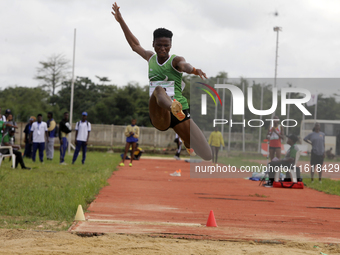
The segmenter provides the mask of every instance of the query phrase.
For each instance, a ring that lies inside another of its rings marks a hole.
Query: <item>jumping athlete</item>
[[[182,139],[190,155],[194,155],[193,151],[204,160],[211,160],[212,156],[211,150],[203,134],[197,125],[190,118],[188,111],[189,107],[186,99],[182,94],[182,78],[183,72],[200,76],[202,79],[207,78],[205,73],[201,69],[197,69],[187,62],[183,57],[169,54],[172,44],[172,32],[164,28],[156,29],[153,34],[153,46],[156,53],[144,49],[140,44],[138,40],[132,33],[122,17],[117,3],[113,3],[112,13],[124,32],[125,37],[131,48],[139,55],[148,62],[149,66],[150,94],[149,107],[149,114],[152,125],[160,131],[165,131],[171,127]]]

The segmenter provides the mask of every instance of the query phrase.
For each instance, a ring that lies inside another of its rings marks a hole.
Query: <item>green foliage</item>
[[[96,75],[95,77],[99,79],[104,85],[105,82],[109,82],[112,81],[107,78],[109,77],[101,77]]]
[[[0,92],[0,99],[2,107],[11,109],[14,114],[16,121],[27,121],[31,115],[36,116],[40,113],[47,117],[47,112],[52,111],[57,118],[60,114],[60,110],[58,105],[52,105],[48,103],[49,99],[49,94],[40,87],[35,88],[19,87],[9,87]]]

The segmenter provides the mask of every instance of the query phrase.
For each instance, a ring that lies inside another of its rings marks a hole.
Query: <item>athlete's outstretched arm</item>
[[[145,50],[140,44],[137,38],[134,36],[125,22],[119,10],[121,8],[117,5],[116,1],[112,7],[112,13],[117,21],[120,25],[124,33],[126,39],[133,51],[134,51],[138,54],[143,58],[148,61],[149,59],[153,54],[153,53],[154,52]]]
[[[173,61],[173,65],[177,70],[181,72],[185,72],[189,74],[194,74],[199,76],[203,79],[207,79],[206,75],[201,69],[197,69],[192,66],[191,64],[187,63],[185,59],[182,57],[178,56],[177,55]]]

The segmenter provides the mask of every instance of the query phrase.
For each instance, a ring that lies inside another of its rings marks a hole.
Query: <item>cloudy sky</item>
[[[267,78],[274,77],[276,37],[273,27],[278,26],[282,27],[279,37],[278,77],[315,78],[338,78],[340,62],[340,1],[336,0],[275,0],[156,0],[123,0],[117,3],[125,20],[144,48],[152,50],[152,33],[155,28],[166,27],[174,32],[172,53],[183,56],[194,66],[203,70],[210,76],[215,76],[221,71],[227,72],[230,77],[256,77]],[[147,85],[147,63],[129,48],[119,25],[111,14],[112,1],[102,0],[0,0],[1,5],[0,12],[0,89],[10,86],[37,86],[40,82],[33,79],[40,61],[44,61],[53,54],[63,54],[72,64],[74,28],[77,30],[76,44],[75,75],[88,77],[97,83],[96,75],[108,77],[114,84],[122,86],[130,82],[137,82],[142,85]]]

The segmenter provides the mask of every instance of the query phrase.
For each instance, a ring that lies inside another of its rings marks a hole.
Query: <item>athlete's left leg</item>
[[[131,154],[130,162],[132,165],[133,158],[134,160],[134,155],[136,148],[136,142],[134,142],[132,143],[131,144],[132,149]]]
[[[199,128],[192,119],[188,119],[178,124],[174,127],[173,128],[175,132],[179,135],[183,141],[185,146],[188,148],[192,148],[196,151],[194,152],[203,159],[208,161],[212,159],[212,152],[210,147],[205,137]]]

